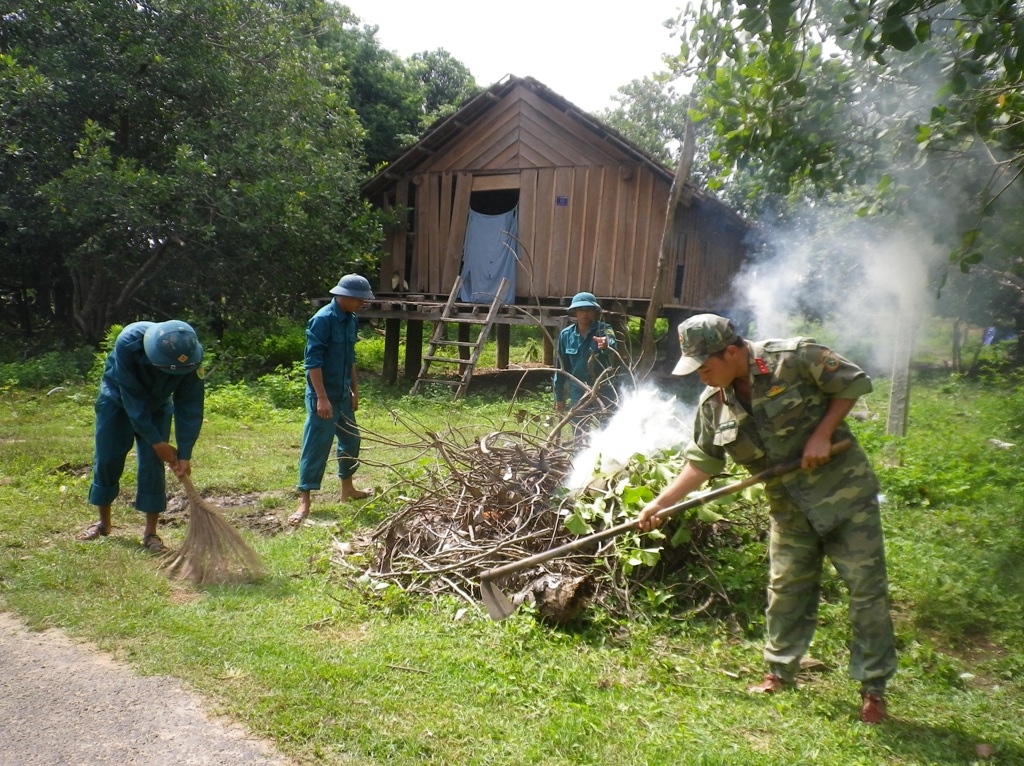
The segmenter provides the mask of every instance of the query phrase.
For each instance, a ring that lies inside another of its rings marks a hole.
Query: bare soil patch
[[[286,530],[285,520],[287,513],[263,508],[267,500],[281,498],[281,493],[267,492],[254,492],[252,493],[218,494],[202,495],[207,502],[229,512],[227,518],[232,525],[244,528],[265,537],[272,537]],[[161,524],[171,527],[185,526],[188,522],[188,498],[182,493],[168,496],[167,509],[161,516]]]

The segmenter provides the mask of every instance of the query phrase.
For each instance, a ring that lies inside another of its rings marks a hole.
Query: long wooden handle
[[[564,555],[628,531],[638,528],[639,520],[635,519],[575,540],[544,552],[488,570],[480,574],[481,580],[489,580],[519,571]],[[803,460],[799,458],[775,466],[744,479],[718,488],[680,502],[661,510],[655,515],[660,519],[666,519],[682,511],[702,505],[719,498],[739,491],[753,485],[799,469]],[[852,444],[851,439],[844,439],[832,445],[830,454],[834,456],[848,449]]]
[[[184,489],[188,498],[194,503],[199,503],[203,500],[191,480],[189,476],[179,476],[176,474],[174,475],[178,478]]]

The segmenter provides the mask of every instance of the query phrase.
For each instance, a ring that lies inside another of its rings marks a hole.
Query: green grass
[[[1024,396],[1010,381],[971,382],[915,380],[909,436],[895,444],[882,433],[884,417],[856,426],[878,465],[896,450],[904,465],[880,468],[901,667],[889,690],[895,721],[879,728],[857,724],[856,685],[845,676],[848,630],[841,587],[828,586],[813,654],[830,669],[808,676],[803,689],[770,698],[750,697],[742,689],[762,672],[760,639],[721,620],[596,619],[571,631],[545,628],[525,609],[500,624],[455,597],[424,600],[393,588],[372,592],[354,589],[352,574],[334,561],[331,544],[377,524],[390,511],[385,502],[344,505],[330,491],[314,496],[314,521],[296,533],[266,537],[246,532],[271,572],[261,584],[200,590],[167,580],[137,543],[142,521],[130,507],[131,471],[114,514],[115,534],[99,543],[77,543],[72,535],[94,519],[86,502],[92,446],[92,388],[72,386],[47,396],[45,390],[7,388],[0,397],[0,600],[36,628],[59,627],[128,660],[142,672],[174,676],[301,762],[323,764],[724,764],[741,766],[1024,763],[1024,735],[1019,724],[1024,704],[1024,584],[1019,563],[1024,546],[1020,507]],[[193,461],[196,485],[207,495],[259,492],[258,508],[272,515],[291,511],[303,412],[272,406],[280,381],[267,388],[220,387],[212,391],[207,421]],[[459,424],[487,430],[511,408],[507,400],[474,396],[454,404],[446,397],[411,398],[364,380],[360,420],[364,429],[400,444],[411,442],[401,423],[414,419],[424,431]],[[415,450],[369,442],[358,484],[388,488],[397,480],[392,465],[415,457]],[[550,407],[546,396],[515,404],[539,415]],[[162,531],[169,545],[179,545],[185,530],[179,526]],[[884,381],[868,405],[884,414]],[[1022,443],[1015,451],[995,449],[988,438]],[[979,760],[975,745],[993,745],[995,757]]]

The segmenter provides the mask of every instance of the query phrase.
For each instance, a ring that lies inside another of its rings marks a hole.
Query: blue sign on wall
[[[556,196],[556,206],[568,206],[568,196]]]

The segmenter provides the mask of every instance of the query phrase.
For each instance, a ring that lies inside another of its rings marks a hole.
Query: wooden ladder
[[[461,276],[457,276],[451,292],[442,312],[442,318],[436,322],[418,377],[412,388],[412,394],[418,394],[422,384],[435,383],[456,387],[455,399],[461,398],[468,388],[473,372],[496,316],[503,303],[503,299],[509,283],[508,278],[503,278],[485,317],[481,319],[475,312],[467,316],[459,316],[455,311],[456,299],[461,289],[462,281]],[[444,338],[446,326],[446,324],[474,324],[482,326],[475,341],[451,341]],[[459,376],[455,378],[428,378],[431,363],[457,365],[459,369]],[[468,359],[463,359],[461,355],[454,357],[436,355],[438,348],[446,346],[472,349]]]

